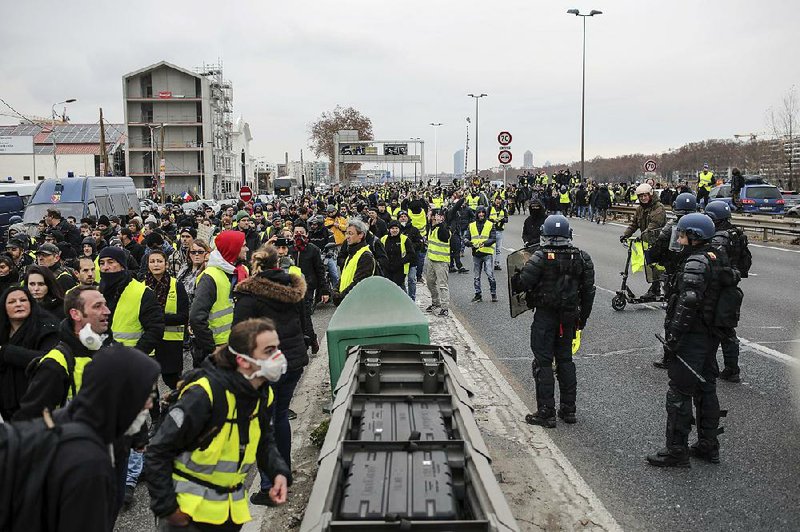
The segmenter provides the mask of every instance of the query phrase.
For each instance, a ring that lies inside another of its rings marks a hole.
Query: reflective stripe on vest
[[[226,389],[225,394],[228,407],[225,424],[206,448],[183,452],[174,459],[172,479],[173,478],[179,508],[196,522],[214,524],[222,524],[229,519],[236,524],[243,524],[251,519],[245,494],[244,482],[256,458],[256,452],[261,435],[258,413],[261,407],[260,400],[251,412],[248,428],[248,443],[240,450],[239,431],[236,422],[238,417],[235,395]],[[182,471],[214,485],[227,488],[240,487],[229,493],[219,493],[215,490],[195,483],[179,474]],[[198,386],[204,390],[212,405],[215,399],[207,376],[189,384],[181,391],[181,395],[192,386]],[[273,400],[273,393],[270,387],[267,403],[268,408]]]
[[[406,245],[408,238],[407,236],[401,233],[400,236],[400,242],[401,255],[404,259],[406,255]],[[410,267],[410,263],[406,263],[404,266],[404,273],[408,274]],[[387,240],[389,235],[384,235],[381,239],[381,243],[385,246]]]
[[[444,241],[439,238],[439,231],[440,227],[436,226],[430,233],[428,237],[428,247],[427,256],[430,261],[437,262],[450,262],[450,250],[449,241]]]
[[[177,314],[177,285],[175,277],[170,277],[170,286],[164,310],[165,315],[168,314]],[[168,341],[183,341],[184,337],[184,326],[180,325],[165,326],[165,331],[163,336],[163,340]]]
[[[421,232],[425,230],[427,222],[427,218],[426,214],[424,210],[417,214],[413,213],[413,211],[409,211],[408,214],[411,220],[412,225],[416,228]]]
[[[479,234],[477,227],[477,222],[472,222],[469,227],[471,238],[473,245],[473,250],[482,253],[491,254],[495,254],[495,243],[488,247],[484,247],[483,244],[489,239],[493,225],[490,221],[486,221],[481,232]]]
[[[216,287],[216,299],[210,310],[208,324],[214,338],[215,345],[227,344],[230,334],[230,330],[232,325],[234,308],[230,299],[231,283],[227,275],[223,270],[216,266],[209,266],[196,278],[196,285],[204,274],[210,276],[215,283]]]
[[[142,299],[146,289],[146,285],[139,281],[132,279],[124,289],[117,303],[113,316],[111,329],[114,340],[128,347],[135,347],[139,340],[143,336],[144,329],[139,319]]]
[[[364,253],[369,250],[369,245],[365,245],[360,249],[351,257],[348,257],[345,262],[340,280],[339,291],[340,293],[345,291],[350,286],[354,280],[359,260]],[[373,274],[374,272],[374,259],[373,261]]]
[[[82,376],[87,365],[92,361],[92,357],[73,357],[75,363],[73,373],[70,377],[66,356],[58,349],[54,348],[41,358],[39,362],[40,366],[45,360],[52,360],[60,365],[64,370],[67,377],[74,384],[75,392],[79,392],[82,385]],[[73,396],[72,391],[72,386],[67,384],[67,400],[71,400]],[[65,405],[57,405],[60,407]]]

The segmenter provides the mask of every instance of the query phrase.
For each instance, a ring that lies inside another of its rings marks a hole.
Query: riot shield
[[[506,269],[507,273],[510,310],[511,317],[514,318],[530,309],[527,305],[525,296],[525,292],[514,292],[511,285],[511,279],[516,269],[522,269],[531,256],[539,246],[530,246],[532,247],[523,248],[507,255]]]

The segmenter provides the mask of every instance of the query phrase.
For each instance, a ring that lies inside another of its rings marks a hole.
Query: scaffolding
[[[215,64],[204,64],[194,70],[209,82],[209,95],[211,123],[213,143],[213,191],[214,197],[223,197],[238,189],[236,174],[238,163],[237,155],[233,153],[233,90],[232,83],[224,78],[222,61]]]

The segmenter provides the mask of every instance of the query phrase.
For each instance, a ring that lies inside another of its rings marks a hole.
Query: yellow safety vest
[[[710,191],[713,177],[713,172],[709,171],[702,171],[699,175],[698,184],[698,188],[703,188]]]
[[[209,312],[209,327],[212,333],[215,345],[220,345],[228,343],[233,320],[234,307],[230,297],[231,287],[231,283],[226,273],[220,268],[216,266],[208,266],[196,277],[196,286],[204,274],[209,275],[213,280],[216,286],[216,299]]]
[[[74,383],[75,393],[79,392],[82,385],[82,377],[86,366],[92,361],[92,357],[79,357],[73,356],[74,362],[74,367],[72,375],[70,375],[68,365],[65,354],[57,347],[53,349],[40,359],[39,366],[46,360],[52,360],[59,364],[64,370],[68,380]],[[72,386],[68,384],[67,389],[67,400],[71,400],[73,396],[72,390]],[[59,407],[65,405],[58,405]]]
[[[449,241],[444,241],[439,238],[439,225],[428,234],[428,247],[427,256],[430,261],[435,262],[450,262],[450,250]]]
[[[566,204],[570,203],[570,200],[568,192],[566,193],[561,193],[560,196],[559,203],[562,204]]]
[[[400,236],[400,244],[401,254],[403,258],[406,256],[406,245],[408,238],[407,236],[401,233]],[[410,263],[404,264],[404,273],[408,274],[410,267]],[[388,236],[389,235],[384,235],[381,239],[381,243],[385,246]]]
[[[467,198],[468,205],[471,209],[476,210],[478,206],[480,199],[480,194],[474,197],[471,193]]]
[[[444,201],[443,197],[439,196],[432,198],[432,203],[434,207],[438,209],[442,207],[444,203]]]
[[[427,218],[426,214],[423,209],[420,213],[416,214],[411,211],[408,212],[412,225],[416,228],[422,233],[425,229],[427,224]]]
[[[225,393],[228,409],[225,424],[206,448],[183,452],[174,459],[172,476],[179,508],[196,522],[214,524],[222,524],[229,519],[239,525],[251,520],[244,484],[248,473],[256,459],[256,453],[261,435],[258,413],[262,405],[260,399],[249,416],[248,436],[250,441],[241,449],[237,422],[236,397],[227,389]],[[215,490],[195,483],[182,476],[181,471],[217,486],[229,488],[239,486],[236,490],[229,493],[219,493]],[[214,400],[212,389],[207,377],[203,377],[185,386],[180,395],[193,386],[198,386],[206,392],[212,405]],[[273,392],[270,386],[266,408],[273,402]]]
[[[94,282],[98,284],[99,284],[100,280],[100,275],[99,258],[99,254],[94,260],[95,269],[94,278]]]
[[[354,280],[357,267],[360,258],[365,252],[369,250],[369,245],[365,245],[352,256],[346,259],[340,280],[339,291],[340,293],[345,291],[350,286]],[[374,258],[373,260],[373,274],[374,272]]]
[[[488,247],[484,247],[483,244],[489,239],[493,225],[490,221],[486,220],[481,231],[479,234],[477,227],[477,222],[472,222],[469,226],[470,233],[474,251],[493,255],[495,252],[495,243]]]
[[[304,277],[300,268],[294,265],[290,265],[292,266],[289,266],[288,271],[287,273],[292,274],[298,276],[302,278]]]
[[[390,214],[391,218],[396,220],[401,209],[401,207],[399,206],[395,208],[390,207],[392,206],[387,206],[387,210]]]
[[[147,288],[145,284],[139,281],[132,279],[125,288],[120,297],[114,312],[111,329],[113,338],[119,343],[129,347],[135,347],[139,340],[143,336],[144,329],[139,319],[139,315],[143,296]]]
[[[170,286],[165,305],[164,312],[166,314],[177,314],[177,285],[175,277],[170,277]],[[165,326],[165,331],[163,336],[163,340],[168,341],[184,341],[184,325],[174,325],[172,326]]]
[[[496,224],[501,220],[506,217],[506,213],[505,213],[504,209],[496,210],[493,206],[490,210],[490,213],[488,219],[495,224]]]

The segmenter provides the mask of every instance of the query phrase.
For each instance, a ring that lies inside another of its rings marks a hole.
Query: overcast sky
[[[766,109],[777,105],[792,85],[800,85],[797,50],[797,3],[789,0],[618,0],[614,1],[516,0],[408,0],[401,2],[354,0],[234,1],[179,0],[122,2],[31,0],[4,4],[0,21],[0,96],[22,113],[47,117],[53,102],[76,97],[68,112],[72,122],[96,122],[99,106],[110,121],[123,122],[121,75],[162,60],[188,68],[222,60],[226,77],[233,81],[235,110],[250,123],[254,141],[251,153],[279,162],[285,151],[298,160],[300,148],[307,148],[308,124],[335,105],[353,106],[372,119],[376,139],[424,137],[428,171],[434,170],[433,122],[443,122],[438,135],[440,171],[452,171],[454,151],[465,146],[465,117],[474,115],[474,102],[466,93],[489,93],[480,103],[480,166],[497,166],[497,132],[508,129],[513,135],[514,163],[521,163],[524,150],[533,150],[536,164],[576,160],[580,158],[581,19],[565,13],[570,8],[603,10],[604,14],[587,20],[586,157],[666,150],[694,140],[732,137],[735,133],[766,132]],[[0,123],[15,123],[10,117],[0,116]],[[469,166],[474,165],[473,140]]]

